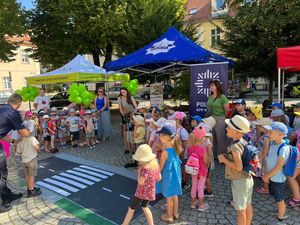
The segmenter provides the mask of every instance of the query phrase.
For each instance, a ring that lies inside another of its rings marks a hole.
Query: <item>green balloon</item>
[[[81,97],[84,99],[89,99],[90,93],[87,91],[83,91],[85,92],[81,93]]]
[[[92,100],[96,97],[95,96],[93,93],[89,92],[88,99]]]
[[[78,90],[81,94],[82,93],[86,91],[86,88],[84,84],[79,84],[78,86]]]
[[[78,90],[73,90],[70,94],[71,96],[78,97],[80,93],[79,92]]]
[[[16,94],[22,95],[22,91],[18,89],[18,90],[15,91]]]
[[[75,103],[80,104],[82,103],[82,98],[78,96],[77,98],[76,96]]]
[[[138,81],[139,80],[136,79],[132,80],[133,81],[131,82],[135,84],[138,85]]]
[[[71,102],[75,102],[76,97],[75,99],[75,97],[70,95],[68,98],[69,101]]]
[[[85,106],[89,106],[90,104],[90,100],[89,99],[85,99],[84,98],[83,103]]]
[[[123,84],[123,88],[124,86],[127,90],[130,84],[129,82],[126,82]]]
[[[22,101],[24,102],[28,101],[28,98],[24,96],[22,96]]]

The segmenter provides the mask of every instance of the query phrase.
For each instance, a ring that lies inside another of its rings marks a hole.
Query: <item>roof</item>
[[[277,66],[278,68],[282,68],[290,72],[300,71],[300,45],[298,46],[283,48],[278,48],[277,51]]]
[[[8,42],[20,45],[22,44],[24,45],[28,45],[32,46],[34,44],[32,44],[30,36],[28,34],[24,34],[21,36],[10,36],[6,35],[5,38]]]

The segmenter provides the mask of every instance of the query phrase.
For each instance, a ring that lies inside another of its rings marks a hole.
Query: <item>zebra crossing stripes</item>
[[[66,197],[70,195],[86,188],[95,184],[95,182],[99,182],[110,177],[114,175],[113,173],[92,167],[83,165],[78,166],[73,168],[46,178],[40,181],[37,181],[36,184],[42,187],[46,188]]]

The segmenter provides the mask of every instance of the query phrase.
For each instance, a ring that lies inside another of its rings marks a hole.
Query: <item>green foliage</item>
[[[173,95],[175,100],[179,99],[188,101],[190,97],[190,77],[189,70],[185,70],[180,74],[179,75],[174,77],[174,82],[175,80]]]
[[[16,46],[14,44],[10,43],[5,39],[5,35],[11,36],[24,34],[25,17],[25,13],[21,8],[19,2],[18,4],[16,0],[2,0],[1,2],[0,17],[0,60],[5,61],[10,61],[14,60],[11,58],[16,54],[12,51],[16,50]]]

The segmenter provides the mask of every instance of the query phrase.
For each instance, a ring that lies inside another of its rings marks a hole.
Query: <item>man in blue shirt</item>
[[[12,130],[17,130],[22,137],[29,136],[30,132],[24,127],[22,119],[20,114],[17,110],[20,108],[22,101],[22,97],[17,94],[12,94],[9,98],[7,104],[0,108],[0,139],[10,143],[14,143],[14,140],[7,136],[8,132]],[[2,145],[0,145],[0,193],[1,197],[0,202],[0,213],[9,211],[12,207],[5,204],[19,198],[23,195],[21,194],[12,194],[10,190],[7,186],[6,181],[8,172],[6,162],[6,158],[3,149]]]

